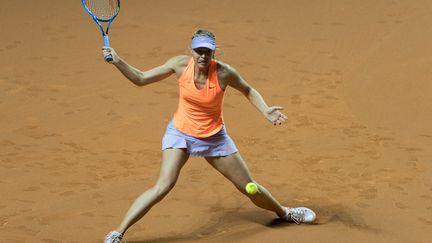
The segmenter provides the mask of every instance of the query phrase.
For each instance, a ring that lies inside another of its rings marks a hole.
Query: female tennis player
[[[279,217],[289,222],[302,223],[312,223],[316,217],[315,213],[309,208],[301,207],[294,208],[282,206],[263,186],[258,184],[251,176],[247,166],[225,128],[222,113],[222,104],[225,90],[229,86],[241,92],[260,112],[272,125],[280,125],[287,120],[287,116],[281,113],[282,107],[276,106],[268,106],[258,91],[245,81],[235,69],[219,60],[214,59],[216,45],[214,33],[204,30],[198,30],[192,35],[191,50],[191,56],[182,55],[171,58],[165,64],[146,71],[141,71],[128,64],[117,54],[113,48],[103,47],[103,56],[113,55],[111,63],[127,78],[136,85],[143,86],[162,80],[173,74],[177,75],[179,86],[179,100],[178,107],[167,127],[162,142],[162,159],[159,179],[153,186],[138,197],[129,209],[118,228],[106,235],[105,243],[114,243],[121,242],[124,234],[128,228],[139,220],[157,203],[163,199],[174,186],[181,170],[190,155],[204,157],[208,163],[234,184],[237,189],[248,197],[258,207],[275,212]],[[252,195],[245,191],[245,186],[250,182],[254,182],[258,187],[258,193]]]

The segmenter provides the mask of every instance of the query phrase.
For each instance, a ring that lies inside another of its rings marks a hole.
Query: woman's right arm
[[[103,53],[104,57],[111,54],[113,59],[110,63],[114,65],[121,73],[133,83],[138,86],[142,86],[156,82],[164,79],[170,76],[178,70],[180,65],[184,62],[185,58],[184,56],[177,56],[170,59],[164,64],[160,66],[154,68],[147,71],[142,71],[132,66],[119,57],[113,48],[107,47],[103,47]]]

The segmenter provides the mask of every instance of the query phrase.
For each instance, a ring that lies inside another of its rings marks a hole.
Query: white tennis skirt
[[[162,150],[173,148],[182,149],[186,149],[187,153],[194,156],[209,157],[215,157],[226,156],[238,152],[238,150],[233,141],[227,133],[225,126],[217,133],[209,137],[203,138],[199,138],[188,135],[177,130],[174,126],[172,120],[171,120],[167,126],[165,133],[162,140]]]

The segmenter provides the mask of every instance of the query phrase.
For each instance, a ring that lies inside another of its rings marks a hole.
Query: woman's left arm
[[[244,80],[238,72],[234,69],[228,65],[224,66],[224,77],[225,81],[228,86],[230,86],[244,94],[250,102],[252,104],[274,125],[280,125],[286,121],[288,117],[282,113],[283,107],[279,106],[273,106],[269,107],[260,93]]]

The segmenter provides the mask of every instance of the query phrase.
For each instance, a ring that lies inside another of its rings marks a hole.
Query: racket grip
[[[109,39],[108,35],[103,35],[104,46],[106,47],[110,47]],[[104,57],[105,61],[109,62],[113,60],[112,55],[110,54]]]
[[[105,61],[109,62],[113,61],[113,59],[111,54],[108,55],[104,57]]]
[[[106,47],[110,47],[110,44],[108,35],[103,35],[104,46]]]

